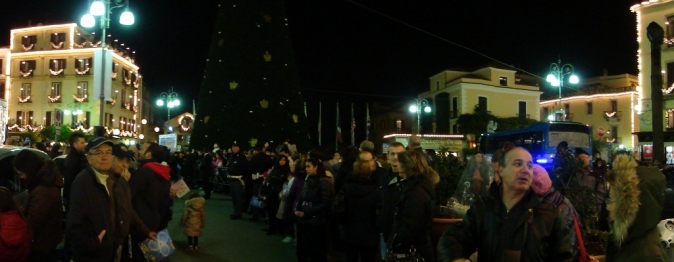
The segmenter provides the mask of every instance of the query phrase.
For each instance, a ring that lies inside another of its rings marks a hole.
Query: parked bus
[[[514,146],[526,148],[531,154],[535,162],[542,165],[547,168],[552,166],[557,146],[560,142],[565,141],[569,144],[569,149],[581,148],[592,156],[592,139],[591,128],[585,124],[574,122],[540,122],[531,125],[523,129],[494,133],[488,133],[482,134],[479,144],[479,149],[486,157],[490,159],[495,151],[501,148],[505,142],[510,142],[516,145]]]

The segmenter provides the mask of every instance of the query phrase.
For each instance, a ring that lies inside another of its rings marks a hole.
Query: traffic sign
[[[60,127],[62,120],[63,112],[59,109],[55,109],[54,113],[55,117],[54,116],[55,120],[54,126],[58,128],[59,127]]]
[[[597,129],[597,134],[601,137],[603,137],[605,133],[605,129],[601,126],[600,125]]]

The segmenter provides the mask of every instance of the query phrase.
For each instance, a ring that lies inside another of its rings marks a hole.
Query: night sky
[[[308,103],[336,101],[362,103],[375,101],[408,100],[428,88],[428,78],[442,70],[454,67],[473,67],[488,63],[490,59],[438,38],[442,38],[469,48],[500,61],[541,76],[547,75],[550,64],[561,57],[563,63],[572,63],[580,77],[599,76],[605,68],[609,74],[636,73],[636,16],[628,8],[639,1],[628,0],[566,1],[437,1],[415,0],[394,1],[368,0],[347,1],[325,0],[318,1],[286,0],[287,10],[293,44],[304,95]],[[108,32],[134,50],[147,86],[156,94],[172,87],[183,97],[182,110],[191,111],[191,100],[198,95],[219,0],[167,1],[129,0],[136,19],[135,26],[125,27],[118,24],[119,10],[113,11],[111,25]],[[0,46],[9,46],[9,30],[37,23],[52,24],[78,21],[88,8],[88,1],[61,0],[57,1],[34,0],[29,2],[4,1],[0,13]],[[432,36],[411,27],[417,27],[437,36]]]

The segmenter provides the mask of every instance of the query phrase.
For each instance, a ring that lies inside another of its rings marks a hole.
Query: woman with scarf
[[[287,157],[283,155],[280,155],[275,162],[275,164],[270,171],[266,179],[265,186],[268,188],[266,196],[266,202],[265,209],[267,213],[268,223],[267,235],[272,235],[275,231],[280,234],[284,234],[284,228],[281,220],[276,217],[279,208],[280,202],[279,194],[283,188],[283,184],[287,181],[287,177],[290,172],[289,162]]]

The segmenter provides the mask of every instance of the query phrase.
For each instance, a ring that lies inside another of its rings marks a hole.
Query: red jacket
[[[0,258],[4,261],[8,262],[21,261],[25,261],[30,254],[31,249],[30,236],[28,225],[17,213],[17,211],[7,211],[9,212],[0,213]]]

